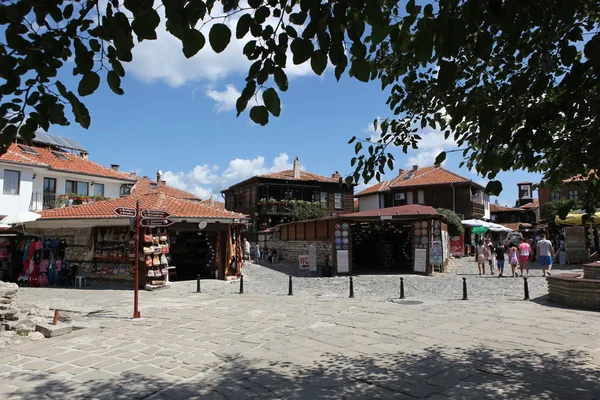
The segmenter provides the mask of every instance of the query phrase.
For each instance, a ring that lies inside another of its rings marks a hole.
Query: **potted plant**
[[[265,205],[266,203],[267,202],[265,198],[261,198],[258,202],[259,205]]]

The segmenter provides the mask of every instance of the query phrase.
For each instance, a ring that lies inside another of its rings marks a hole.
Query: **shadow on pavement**
[[[432,398],[439,393],[454,399],[504,399],[525,398],[548,399],[594,399],[599,395],[597,379],[600,369],[583,361],[585,354],[575,351],[566,351],[558,354],[546,355],[527,350],[495,351],[484,348],[465,350],[437,347],[432,347],[420,353],[381,354],[349,356],[330,354],[309,358],[303,354],[288,362],[268,361],[276,358],[274,351],[265,350],[260,359],[238,357],[225,363],[222,367],[185,379],[179,377],[167,381],[152,375],[152,367],[148,366],[148,374],[122,373],[119,377],[98,371],[96,380],[89,371],[84,383],[62,380],[43,373],[14,373],[14,379],[21,380],[20,391],[8,394],[21,399],[49,398],[54,399],[89,398],[100,399],[284,399],[343,399]]]

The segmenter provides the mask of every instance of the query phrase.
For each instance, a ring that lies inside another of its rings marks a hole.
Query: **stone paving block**
[[[128,373],[133,374],[138,374],[144,376],[149,376],[158,374],[163,372],[165,371],[161,368],[155,366],[149,365],[143,365],[135,368],[131,370],[128,370]]]
[[[114,375],[103,371],[95,370],[90,370],[90,371],[74,376],[74,379],[81,382],[98,381],[109,381],[115,378]]]
[[[45,324],[37,324],[35,330],[43,334],[46,338],[61,336],[72,332],[73,326],[59,322],[57,325]]]
[[[89,356],[87,357],[81,358],[71,362],[73,363],[71,364],[82,367],[88,367],[92,365],[106,360],[106,358],[98,356]]]
[[[126,361],[106,367],[106,370],[115,373],[120,373],[142,366],[138,363],[137,363],[129,361]]]
[[[31,370],[42,371],[47,370],[56,366],[56,364],[45,360],[36,360],[22,365],[21,368],[22,368],[26,370]]]
[[[167,372],[168,374],[178,376],[178,377],[189,378],[193,376],[198,374],[198,371],[190,369],[182,368],[176,368],[168,371]]]

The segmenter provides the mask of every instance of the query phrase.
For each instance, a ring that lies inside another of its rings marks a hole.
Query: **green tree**
[[[328,209],[322,207],[320,204],[303,201],[295,201],[291,209],[291,213],[284,218],[284,222],[301,221],[316,219],[322,218],[330,215]]]
[[[566,199],[562,198],[545,203],[542,208],[540,216],[544,219],[550,219],[554,220],[555,216],[560,216],[564,218],[570,210],[583,209],[583,203],[580,201],[572,199]]]
[[[68,125],[64,108],[69,105],[75,121],[87,129],[92,119],[80,98],[94,93],[103,79],[115,93],[122,96],[121,79],[126,75],[122,63],[132,61],[135,42],[157,39],[156,28],[164,22],[168,32],[180,40],[184,56],[192,57],[208,45],[219,54],[232,40],[250,37],[242,52],[252,63],[236,108],[239,115],[250,105],[249,116],[254,122],[263,125],[281,113],[280,93],[288,89],[285,65],[309,63],[315,73],[321,75],[330,64],[338,80],[344,73],[363,82],[378,80],[389,95],[390,117],[374,125],[382,131],[378,143],[352,138],[357,156],[350,161],[355,170],[346,182],[377,179],[395,163],[389,147],[418,148],[420,128],[430,127],[454,139],[463,152],[464,164],[490,180],[486,191],[497,195],[503,187],[495,178],[499,172],[520,168],[544,173],[542,184],[552,187],[569,177],[580,175],[590,176],[585,202],[587,209],[600,200],[600,185],[595,172],[600,166],[600,158],[596,154],[600,144],[598,114],[600,110],[600,2],[587,0],[425,0],[418,6],[414,0],[248,0],[246,4],[235,0],[108,0],[102,8],[98,0],[1,0],[0,23],[4,29],[0,42],[0,96],[0,153],[18,134],[29,141],[38,127],[48,130],[51,124]],[[56,76],[70,58],[76,63],[72,73],[80,79],[77,88],[67,88]],[[234,33],[226,23],[238,17]],[[447,157],[443,151],[435,161],[442,162]]]
[[[441,208],[437,208],[436,211],[447,219],[448,227],[448,232],[450,236],[458,236],[463,233],[463,228],[461,220],[455,212],[449,209]]]

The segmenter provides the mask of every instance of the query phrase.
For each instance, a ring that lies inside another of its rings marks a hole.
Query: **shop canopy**
[[[471,219],[469,220],[463,220],[461,225],[472,227],[481,227],[494,232],[512,232],[513,230],[504,226],[497,224],[480,220]],[[483,231],[480,228],[479,231]],[[482,233],[486,231],[480,232]]]
[[[440,218],[439,214],[433,207],[413,204],[409,205],[400,206],[350,213],[338,215],[341,218],[348,218],[359,221],[388,220],[416,220],[426,218]]]
[[[569,213],[564,220],[557,216],[555,218],[555,222],[560,225],[577,226],[583,226],[596,225],[600,224],[600,212],[596,212],[594,215],[589,215],[584,224],[584,219],[585,213]]]

